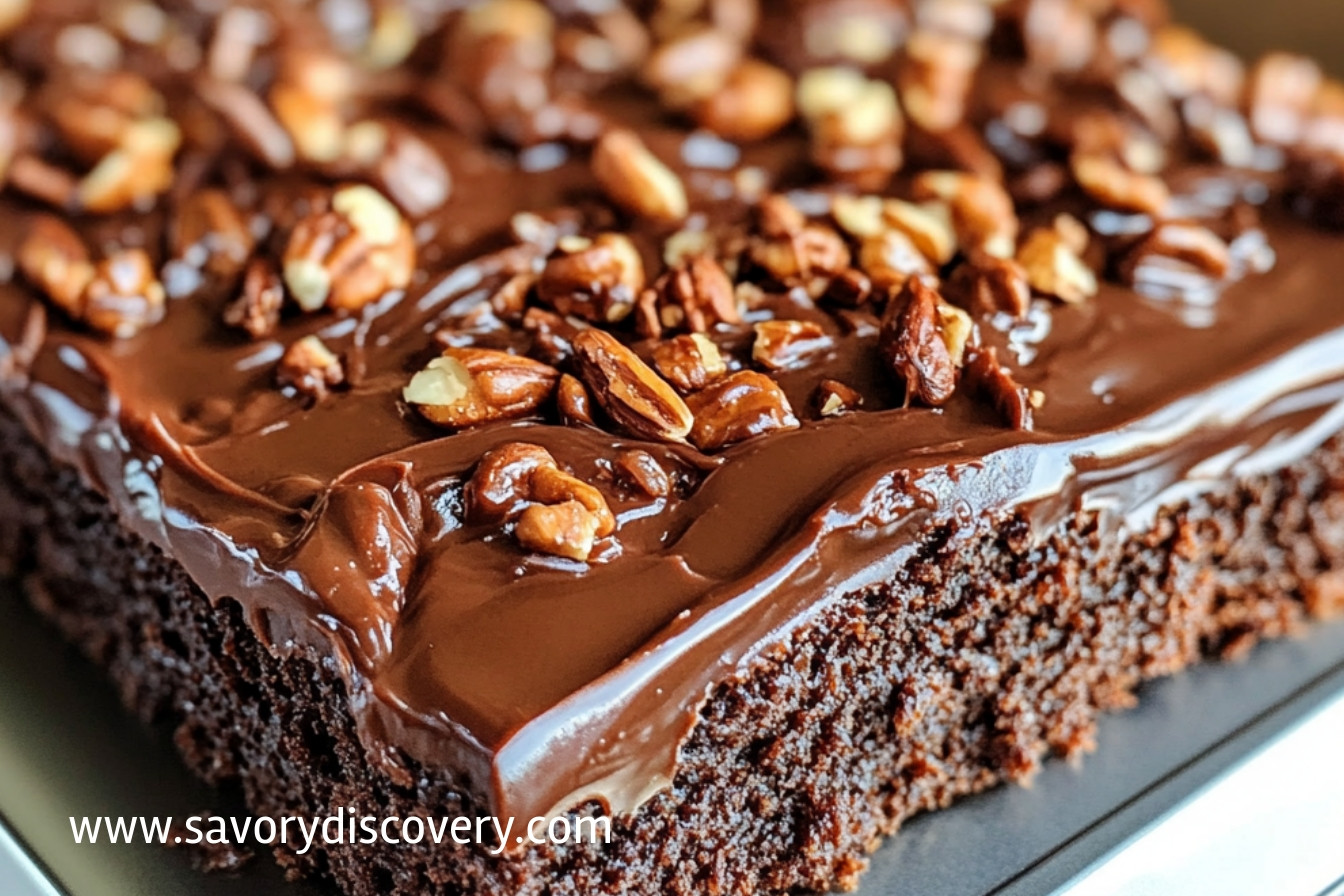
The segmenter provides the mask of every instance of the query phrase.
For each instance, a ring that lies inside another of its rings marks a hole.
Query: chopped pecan
[[[568,374],[561,374],[556,387],[556,400],[557,412],[562,423],[572,426],[581,425],[593,425],[594,421],[589,393],[583,383],[575,377]]]
[[[151,200],[166,191],[172,183],[174,172],[173,159],[181,142],[181,132],[175,123],[166,118],[156,117],[137,121],[127,128],[120,144],[109,152],[77,183],[75,198],[81,208],[92,213],[114,212]]]
[[[555,369],[532,359],[500,351],[476,348],[448,348],[414,376],[403,391],[403,398],[428,420],[442,426],[459,429],[499,420],[516,419],[534,414],[552,393],[559,375]]]
[[[644,266],[640,254],[630,239],[622,234],[604,233],[590,241],[579,236],[560,240],[560,252],[547,262],[537,283],[537,298],[562,314],[573,314],[594,322],[616,322],[628,316],[645,284]]]
[[[961,319],[948,313],[949,309],[935,290],[919,278],[910,278],[900,293],[889,304],[883,317],[879,339],[879,351],[886,366],[905,383],[907,402],[913,397],[928,405],[937,406],[947,402],[955,389],[959,356],[964,349],[970,330]]]
[[[640,449],[625,449],[617,453],[612,463],[612,470],[617,481],[652,498],[667,497],[672,491],[672,479],[656,458],[648,452]]]
[[[822,379],[814,395],[814,401],[818,414],[823,417],[837,416],[862,407],[863,397],[858,391],[839,381],[832,379]]]
[[[247,265],[239,295],[224,308],[223,319],[227,325],[243,329],[254,339],[265,338],[273,333],[278,325],[284,298],[283,284],[272,262],[264,258],[255,258]]]
[[[96,329],[118,338],[130,337],[161,320],[165,314],[166,296],[149,255],[142,249],[122,249],[109,254],[95,266],[92,278],[84,289],[81,319]]]
[[[982,176],[954,171],[929,171],[917,175],[913,185],[916,198],[922,200],[940,200],[947,203],[960,247],[967,252],[978,250],[1000,257],[1011,257],[1017,239],[1019,224],[1011,197],[1001,183]]]
[[[755,371],[742,370],[721,378],[704,389],[689,396],[687,402],[694,415],[694,425],[690,432],[691,442],[702,450],[712,451],[767,433],[797,428],[799,424],[783,391],[771,378]]]
[[[1203,224],[1191,221],[1168,221],[1160,224],[1128,251],[1117,266],[1122,280],[1141,292],[1159,297],[1181,294],[1191,295],[1213,289],[1232,273],[1233,261],[1231,249],[1224,240]]]
[[[256,241],[243,214],[223,190],[208,188],[191,193],[177,208],[169,232],[170,253],[175,260],[222,279],[231,279],[240,272],[252,252]]]
[[[752,359],[768,370],[777,371],[795,368],[806,364],[812,356],[829,348],[834,342],[816,321],[791,320],[772,320],[756,323],[754,327],[755,335],[752,347]]]
[[[288,134],[301,160],[322,164],[337,162],[345,148],[346,121],[339,103],[299,85],[282,80],[272,86],[268,95],[269,104],[277,120]]]
[[[674,223],[685,218],[689,208],[685,189],[679,177],[650,151],[633,131],[613,129],[604,133],[593,148],[592,165],[594,176],[613,202],[627,211],[660,222]]]
[[[542,308],[529,307],[522,317],[522,328],[533,335],[532,353],[548,364],[559,367],[573,355],[573,339],[584,327],[581,321],[576,321]]]
[[[748,249],[749,259],[777,282],[786,286],[812,286],[815,281],[827,282],[834,276],[850,266],[850,252],[839,233],[827,226],[806,223],[805,217],[799,222],[794,219],[802,214],[782,197],[775,196],[763,201],[760,207],[762,237],[752,241]]]
[[[283,278],[291,296],[302,309],[313,312],[325,306],[341,310],[356,310],[393,290],[404,289],[410,282],[415,263],[415,243],[409,226],[396,207],[372,187],[352,184],[334,192],[329,210],[314,211],[296,224],[284,251]]]
[[[1038,228],[1030,234],[1018,251],[1017,260],[1025,270],[1031,287],[1039,293],[1073,304],[1081,303],[1096,294],[1099,287],[1096,275],[1070,246],[1069,241],[1057,228]]]
[[[716,344],[700,332],[687,335],[681,335],[658,344],[653,353],[653,364],[660,374],[682,393],[697,391],[726,372],[727,366]]]
[[[19,154],[9,165],[5,175],[5,183],[19,192],[59,209],[72,208],[78,186],[75,176],[65,169],[30,154]]]
[[[1006,313],[1018,319],[1025,317],[1030,306],[1031,286],[1026,269],[1015,259],[1004,259],[982,253],[974,253],[955,268],[944,287],[945,296],[956,304],[978,314]]]
[[[1261,140],[1283,146],[1291,146],[1299,141],[1325,76],[1317,64],[1309,58],[1286,53],[1271,53],[1261,58],[1252,69],[1247,86],[1247,104],[1251,129],[1255,136]]]
[[[851,268],[839,273],[831,280],[826,293],[826,298],[848,308],[856,308],[868,302],[874,295],[872,280],[860,270]]]
[[[490,297],[490,307],[493,313],[501,319],[511,321],[520,321],[527,310],[527,298],[538,281],[539,275],[530,271],[524,271],[513,275],[500,286]]]
[[[1117,209],[1156,216],[1160,216],[1170,201],[1170,191],[1164,182],[1156,176],[1132,171],[1114,159],[1100,154],[1075,154],[1071,161],[1072,172],[1080,187],[1098,202]]]
[[[575,361],[580,377],[610,418],[623,428],[640,437],[673,442],[684,441],[694,421],[686,404],[673,388],[633,352],[608,333],[594,328],[581,331],[574,339]]]
[[[313,402],[319,401],[326,397],[330,389],[345,382],[345,372],[341,361],[317,336],[308,335],[294,342],[288,347],[277,366],[276,375],[278,384],[285,389],[292,390]]]
[[[845,68],[821,68],[805,72],[798,82],[797,105],[812,134],[812,156],[817,165],[835,178],[852,182],[866,189],[881,189],[900,166],[903,158],[901,148],[904,124],[893,88],[884,81],[870,80],[856,70]]]
[[[1009,371],[1002,366],[993,347],[974,349],[969,355],[962,372],[963,382],[972,395],[989,403],[1013,429],[1030,431],[1033,427],[1033,411],[1036,404],[1030,391],[1017,383]]]
[[[742,43],[717,28],[702,27],[681,33],[659,45],[649,56],[642,69],[642,80],[657,93],[660,99],[668,108],[679,109],[686,108],[713,95],[725,83],[742,56]]]
[[[452,177],[443,159],[431,145],[404,126],[378,121],[363,121],[352,126],[344,132],[343,154],[372,180],[387,196],[411,216],[422,217],[441,207],[448,200],[452,190]]]
[[[656,283],[651,297],[645,300],[652,303],[651,313],[642,313],[637,320],[641,334],[655,339],[666,330],[682,329],[695,333],[704,333],[717,323],[736,323],[740,320],[732,281],[719,263],[707,255],[695,255],[670,270]]]
[[[94,268],[89,250],[79,235],[68,225],[54,216],[41,215],[33,219],[17,251],[17,263],[26,278],[49,297],[54,304],[73,317],[82,317],[84,291],[94,275]]]
[[[894,229],[888,229],[875,236],[864,238],[859,247],[858,267],[868,276],[875,287],[885,290],[899,289],[910,277],[935,277],[935,271],[928,259],[904,232]]]
[[[911,120],[927,131],[942,133],[960,123],[965,116],[967,100],[981,54],[979,42],[956,35],[941,33],[928,29],[918,29],[908,38],[897,79],[902,107]]]
[[[514,442],[503,444],[485,453],[464,490],[467,518],[474,523],[499,523],[516,518],[515,536],[524,548],[586,562],[597,539],[609,535],[615,530],[615,519],[604,496],[594,487],[561,470],[551,455],[542,447],[527,443]]]
[[[535,444],[520,442],[508,442],[500,445],[484,454],[464,488],[464,500],[467,520],[475,524],[488,523],[499,523],[517,515],[531,499],[531,477],[538,469],[557,466],[553,456],[544,448]]]
[[[700,99],[692,108],[691,113],[698,124],[730,140],[739,141],[753,141],[763,139],[784,127],[794,117],[793,84],[788,74],[775,66],[753,59],[746,59],[732,69],[718,87]]]
[[[284,169],[293,165],[296,153],[294,144],[285,128],[257,94],[242,84],[210,78],[202,80],[196,87],[196,94],[220,116],[228,126],[235,141],[252,156],[272,169]]]
[[[571,500],[552,505],[536,503],[527,506],[520,515],[515,530],[515,537],[523,547],[536,552],[549,554],[579,561],[588,561],[594,546],[599,528],[598,519],[579,501]]]

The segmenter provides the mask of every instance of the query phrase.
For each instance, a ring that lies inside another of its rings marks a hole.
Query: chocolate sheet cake
[[[402,3],[123,3],[4,4],[2,249],[9,280],[0,290],[0,547],[29,600],[110,673],[135,711],[171,726],[185,761],[209,781],[237,781],[258,815],[612,816],[610,843],[279,847],[279,861],[350,893],[773,893],[853,887],[869,850],[908,817],[1089,748],[1097,714],[1128,705],[1141,681],[1242,651],[1344,605],[1344,241],[1344,90],[1307,59],[1277,53],[1248,65],[1171,21],[1159,0],[876,0]]]

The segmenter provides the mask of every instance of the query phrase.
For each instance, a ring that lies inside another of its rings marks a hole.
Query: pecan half
[[[357,310],[392,290],[403,289],[410,283],[415,263],[415,242],[408,224],[393,204],[370,186],[354,185],[338,189],[331,197],[331,209],[315,211],[298,222],[288,240],[283,259],[283,279],[292,298],[304,311],[316,311],[324,306],[345,311]]]
[[[876,235],[866,238],[860,243],[857,267],[867,275],[874,287],[885,290],[900,289],[909,278],[935,277],[935,271],[928,259],[904,232],[894,229],[887,229]]]
[[[679,177],[650,151],[633,131],[613,129],[606,132],[593,147],[592,172],[612,202],[630,212],[659,222],[674,223],[686,218],[689,208],[685,189]]]
[[[447,348],[441,356],[430,361],[426,367],[414,375],[403,391],[403,399],[428,420],[438,425],[458,429],[506,419],[516,419],[534,414],[549,397],[560,374],[555,369],[532,359],[496,350],[473,348]]]
[[[1161,223],[1129,250],[1119,262],[1118,271],[1121,280],[1143,293],[1161,298],[1176,295],[1192,295],[1213,290],[1234,272],[1232,250],[1224,240],[1203,224],[1191,221],[1169,221]]]
[[[344,155],[391,199],[411,216],[422,217],[443,206],[452,193],[452,177],[442,157],[432,146],[409,129],[401,125],[376,121],[364,121],[351,126],[344,134]]]
[[[560,240],[560,253],[547,262],[537,283],[537,298],[562,314],[573,314],[591,321],[616,322],[628,316],[645,284],[644,266],[640,254],[630,239],[622,234],[604,233],[590,241],[579,236]]]
[[[942,405],[951,397],[956,386],[958,355],[965,347],[967,334],[959,325],[954,336],[948,325],[947,307],[933,288],[920,279],[911,277],[899,294],[889,304],[883,317],[879,339],[879,352],[886,366],[905,383],[907,403],[912,397],[930,406]]]
[[[653,351],[653,363],[658,372],[683,394],[701,389],[726,372],[727,366],[716,344],[700,332],[688,335],[682,335],[660,343]]]
[[[502,522],[520,512],[531,499],[531,476],[537,469],[556,466],[555,458],[544,448],[535,444],[520,442],[507,442],[485,453],[464,488],[464,501],[467,521],[477,524]]]
[[[781,129],[794,117],[793,82],[786,72],[770,64],[753,59],[746,59],[732,69],[718,87],[704,96],[692,107],[691,114],[698,124],[730,140],[737,141],[753,141],[762,139]]]
[[[633,352],[608,333],[594,328],[581,331],[574,339],[574,358],[580,377],[611,419],[623,428],[640,437],[673,442],[684,441],[694,422],[691,411],[673,388]]]
[[[276,374],[277,382],[284,389],[292,390],[313,402],[322,400],[332,388],[345,382],[345,372],[341,361],[317,336],[309,335],[297,340],[288,347],[277,366]]]
[[[752,348],[752,360],[769,370],[778,371],[795,368],[806,364],[812,356],[829,348],[834,342],[816,321],[786,320],[771,320],[754,324],[755,337]]]
[[[904,132],[904,123],[893,87],[884,81],[868,78],[858,71],[847,68],[820,68],[804,72],[797,85],[797,105],[812,134],[811,152],[814,162],[833,177],[854,183],[865,189],[881,189],[900,166],[903,159],[901,143]]]
[[[755,371],[743,370],[721,378],[702,390],[688,397],[687,403],[694,415],[694,425],[690,432],[691,442],[702,450],[713,451],[763,434],[797,428],[799,423],[784,392],[771,378]]]
[[[515,530],[515,536],[521,545],[530,550],[579,561],[588,561],[598,536],[599,524],[597,519],[580,501],[573,500],[551,505],[536,503],[528,505],[520,515]]]
[[[1170,192],[1164,181],[1156,176],[1132,171],[1116,160],[1103,155],[1075,154],[1071,161],[1071,168],[1075,179],[1081,188],[1100,203],[1121,210],[1159,216],[1170,202]]]
[[[564,317],[546,309],[529,307],[522,317],[522,328],[533,336],[531,352],[544,362],[559,367],[573,355],[573,339],[585,326],[582,321]]]

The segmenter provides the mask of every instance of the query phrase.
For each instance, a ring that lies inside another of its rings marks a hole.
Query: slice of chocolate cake
[[[0,291],[0,546],[32,603],[109,672],[137,713],[172,725],[184,759],[208,781],[238,781],[257,815],[513,818],[516,823],[610,816],[611,837],[590,841],[281,846],[280,862],[353,893],[764,894],[854,886],[868,851],[909,816],[1088,749],[1099,712],[1128,705],[1137,685],[1344,608],[1344,237],[1344,89],[1304,58],[1275,54],[1249,66],[1171,22],[1158,0],[844,0],[607,4],[491,0],[445,11],[423,3],[68,3],[15,5],[3,22],[4,252],[14,275]]]

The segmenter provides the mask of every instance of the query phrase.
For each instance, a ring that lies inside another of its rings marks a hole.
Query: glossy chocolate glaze
[[[1268,208],[1265,227],[1278,264],[1230,287],[1210,304],[1151,299],[1112,285],[1083,305],[1054,307],[1031,338],[984,326],[987,340],[1013,359],[1021,383],[1048,396],[1031,432],[1007,430],[988,408],[958,395],[944,409],[896,408],[901,392],[876,361],[875,332],[837,334],[837,347],[819,362],[780,378],[796,408],[805,408],[817,381],[831,375],[863,391],[871,408],[738,445],[711,457],[684,447],[642,443],[600,431],[523,421],[447,435],[410,413],[398,397],[409,375],[435,353],[433,331],[485,297],[501,278],[490,252],[503,248],[509,216],[597,194],[580,152],[530,173],[510,155],[434,130],[457,184],[447,207],[420,225],[422,281],[353,317],[288,318],[275,338],[250,342],[220,327],[220,294],[172,301],[165,322],[131,339],[111,342],[76,328],[17,282],[0,289],[0,389],[56,457],[81,469],[132,527],[179,561],[212,599],[235,598],[274,651],[312,648],[344,676],[364,743],[393,775],[406,775],[405,757],[455,773],[499,815],[544,816],[594,799],[613,812],[630,812],[673,778],[677,754],[711,688],[744,673],[764,649],[783,644],[827,602],[889,579],[931,526],[951,526],[968,538],[1019,509],[1042,536],[1078,508],[1099,509],[1109,525],[1143,527],[1156,509],[1228,477],[1279,466],[1310,451],[1344,424],[1344,256],[1339,239]],[[620,527],[587,564],[529,556],[500,532],[462,524],[461,484],[485,450],[511,439],[538,443],[582,478],[610,485],[609,463],[619,448],[637,444],[680,472],[687,487],[673,497],[649,500],[609,489]],[[618,96],[607,111],[640,122],[654,150],[679,164],[696,208],[716,221],[744,213],[722,195],[727,173],[694,163],[707,138],[670,127]],[[274,388],[274,365],[286,344],[311,331],[348,359],[352,388],[307,408]],[[1185,195],[1264,198],[1258,180],[1192,169],[1179,180]],[[787,136],[751,150],[743,157],[788,186],[806,150]],[[90,235],[125,234],[126,218],[88,225]],[[152,214],[134,222],[150,245],[161,223]],[[0,213],[20,223],[32,209],[7,201]],[[8,256],[20,234],[12,226],[3,237]]]

